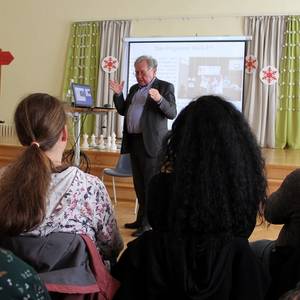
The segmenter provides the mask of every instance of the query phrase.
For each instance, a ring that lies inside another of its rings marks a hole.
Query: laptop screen
[[[94,102],[93,99],[91,91],[91,87],[88,85],[73,83],[72,84],[73,93],[74,97],[74,101],[75,107],[92,107]]]

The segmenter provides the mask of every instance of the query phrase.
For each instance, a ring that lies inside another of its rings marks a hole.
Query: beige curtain
[[[245,35],[252,36],[252,40],[248,42],[247,55],[254,55],[258,63],[256,72],[252,74],[245,74],[244,113],[244,114],[257,138],[259,144],[263,147],[275,148],[275,123],[278,92],[278,84],[268,86],[262,83],[259,78],[259,73],[261,69],[269,65],[273,66],[279,69],[279,65],[285,24],[285,16],[258,16],[254,17],[245,17]]]
[[[103,106],[104,104],[108,104],[113,107],[113,94],[109,87],[109,80],[111,79],[119,81],[121,80],[121,69],[123,57],[123,39],[130,36],[131,25],[131,21],[127,20],[108,20],[101,22],[100,59],[100,64],[105,56],[112,56],[117,58],[119,62],[119,67],[117,71],[113,73],[105,73],[100,66],[99,70],[97,100],[97,106]],[[117,135],[117,137],[120,137],[120,116],[116,113],[110,113],[106,114],[97,115],[95,127],[97,137],[101,134],[105,136],[111,136],[114,131]]]

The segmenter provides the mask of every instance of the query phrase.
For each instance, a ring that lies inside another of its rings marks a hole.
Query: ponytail
[[[15,121],[16,129],[20,142],[26,147],[17,160],[5,169],[0,179],[0,234],[5,235],[17,235],[21,233],[31,231],[43,221],[46,213],[46,199],[50,183],[53,166],[51,161],[44,152],[50,149],[55,145],[66,122],[66,118],[64,110],[60,102],[55,98],[46,94],[32,94],[23,100],[18,106],[15,115]]]
[[[51,163],[47,156],[37,147],[33,145],[24,150],[23,154],[19,157],[15,163],[5,169],[0,181],[0,209],[1,213],[0,218],[0,233],[10,235],[17,235],[23,232],[29,231],[33,229],[42,222],[45,216],[45,203],[46,191],[48,190],[51,176]]]

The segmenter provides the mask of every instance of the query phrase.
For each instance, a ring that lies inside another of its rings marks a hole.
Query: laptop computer
[[[94,104],[93,95],[92,97],[91,87],[88,85],[82,84],[72,83],[72,87],[74,98],[74,105],[75,107],[79,107],[92,108]]]

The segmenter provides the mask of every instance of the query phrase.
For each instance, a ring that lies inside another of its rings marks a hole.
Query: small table
[[[81,121],[81,114],[101,114],[105,113],[107,114],[112,112],[116,112],[116,108],[86,108],[76,107],[68,105],[66,105],[65,108],[66,112],[71,114],[73,118],[75,125],[74,124],[75,144],[75,150],[74,148],[75,153],[74,158],[74,162],[75,166],[79,166],[80,164],[80,141]]]

